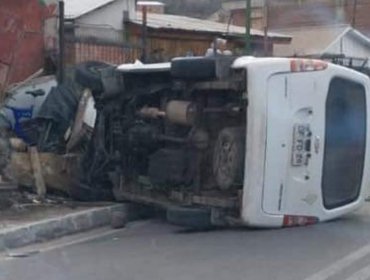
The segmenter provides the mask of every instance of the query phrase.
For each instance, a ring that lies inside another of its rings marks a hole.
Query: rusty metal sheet
[[[47,51],[57,51],[57,28],[58,0],[1,0],[0,5],[0,94],[9,85],[23,80],[31,75],[39,69],[43,67],[44,58]]]

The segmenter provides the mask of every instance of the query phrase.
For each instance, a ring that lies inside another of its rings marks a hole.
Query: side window
[[[343,206],[354,201],[358,198],[362,181],[366,143],[366,97],[364,87],[360,84],[340,78],[334,78],[330,84],[326,105],[326,121],[325,144],[322,182],[323,200],[325,208],[331,209]]]

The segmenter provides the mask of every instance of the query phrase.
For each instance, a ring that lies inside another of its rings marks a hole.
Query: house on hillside
[[[350,24],[364,34],[370,37],[370,2],[367,0],[311,0],[307,1],[297,0],[281,0],[277,1],[269,0],[252,0],[252,24],[254,28],[263,29],[268,24],[269,29],[277,29],[292,28],[306,26],[328,25],[343,24]],[[245,17],[246,1],[231,1],[224,2],[222,7],[211,19],[218,21],[230,21],[233,25],[245,26]]]
[[[246,10],[245,12],[246,6],[246,0],[242,0],[240,1],[231,1],[223,2],[221,9],[208,18],[210,20],[220,22],[228,23],[239,26],[245,26]],[[265,27],[265,0],[251,0],[252,11],[251,12],[251,19],[253,28],[261,30]]]
[[[129,44],[126,37],[126,33],[124,22],[132,18],[136,17],[136,0],[64,0],[65,4],[65,28],[66,50],[66,60],[68,64],[73,64],[88,60],[99,60],[116,64],[134,60],[140,54],[140,47]]]
[[[274,45],[274,56],[306,56],[313,57],[342,56],[360,58],[370,58],[370,38],[348,25],[332,25],[330,26],[320,26],[280,29],[275,31],[292,36],[292,42],[288,45]]]
[[[147,20],[149,47],[149,54],[157,55],[159,53],[163,54],[163,61],[178,56],[183,56],[190,53],[196,56],[204,55],[207,49],[216,37],[222,37],[228,40],[228,48],[236,54],[242,54],[244,49],[245,39],[245,28],[224,23],[219,23],[207,20],[175,15],[148,13]],[[136,19],[130,20],[127,24],[130,42],[136,44],[140,44],[142,36],[142,16],[139,12]],[[260,56],[264,55],[264,32],[252,28],[251,33],[251,41],[252,54],[256,56]],[[277,33],[269,32],[267,38],[268,50],[271,55],[274,44],[289,44],[291,39],[289,35],[288,36]]]
[[[117,64],[131,62],[141,57],[143,41],[143,20],[140,6],[136,7],[134,0],[65,0],[66,56],[67,63],[72,64],[88,60],[99,60]],[[148,9],[147,18],[147,52],[151,61],[167,61],[176,56],[193,55],[203,55],[216,37],[222,37],[228,39],[229,43],[228,47],[236,53],[243,53],[245,38],[245,28],[232,25],[182,16],[163,14],[164,8],[159,9]],[[251,35],[253,55],[263,55],[265,39],[262,31],[252,29]],[[269,32],[267,39],[268,52],[272,53],[274,44],[286,44],[291,41],[289,36]]]

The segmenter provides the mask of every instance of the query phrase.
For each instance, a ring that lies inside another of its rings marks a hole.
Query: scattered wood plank
[[[68,195],[75,184],[75,180],[72,179],[77,175],[73,172],[78,172],[78,166],[76,158],[62,156],[50,153],[38,153],[41,167],[41,172],[47,189],[55,190],[64,193]],[[18,153],[14,152],[11,157],[11,172],[17,184],[24,187],[33,188],[37,185],[36,184],[30,157],[29,153]]]
[[[44,179],[42,174],[42,170],[39,155],[37,148],[38,147],[29,147],[28,151],[30,156],[31,166],[33,171],[33,175],[35,179],[35,184],[37,192],[38,195],[40,199],[44,198],[46,194],[46,187]]]

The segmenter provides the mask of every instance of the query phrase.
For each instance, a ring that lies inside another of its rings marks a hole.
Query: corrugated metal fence
[[[66,34],[66,60],[67,64],[75,64],[86,61],[91,60],[103,61],[109,63],[118,64],[134,62],[140,56],[141,50],[139,46],[127,43],[123,30],[116,30],[108,26],[101,26],[92,25],[88,26],[75,26],[73,30],[73,34]]]

